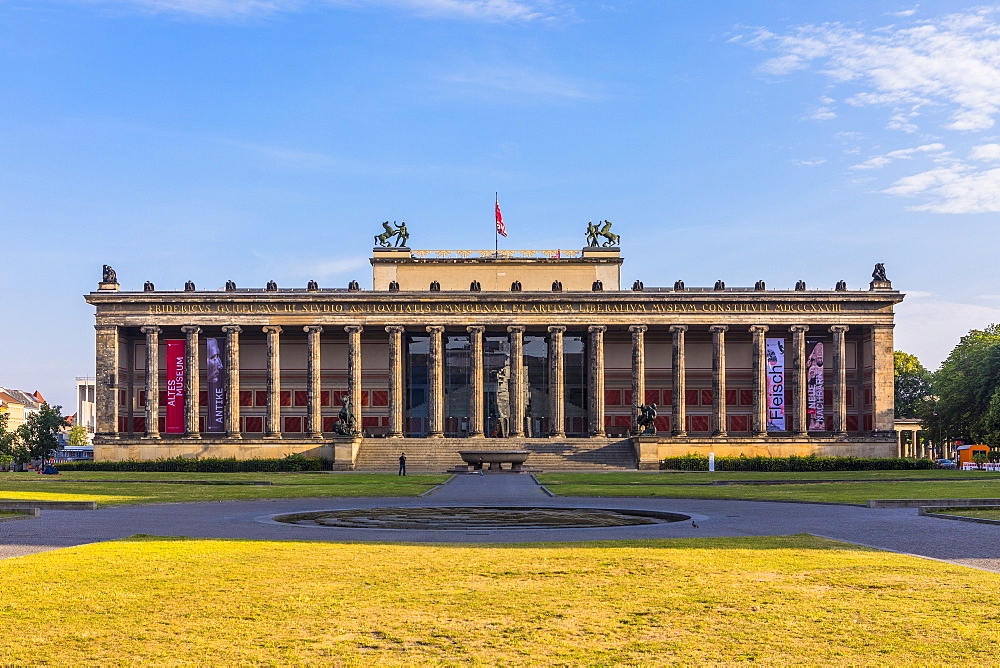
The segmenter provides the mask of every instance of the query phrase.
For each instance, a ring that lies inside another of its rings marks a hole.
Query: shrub
[[[59,463],[58,468],[63,471],[159,472],[205,472],[209,473],[266,472],[290,472],[330,470],[333,461],[322,458],[294,454],[280,459],[256,459],[238,460],[234,458],[192,458],[178,457],[144,461],[131,460],[119,461],[78,462]]]
[[[928,459],[894,458],[820,457],[814,455],[808,456],[770,457],[758,456],[748,457],[742,454],[738,456],[715,456],[715,471],[809,472],[822,471],[896,470],[932,469],[935,465],[933,461]],[[708,471],[708,457],[696,454],[688,454],[681,456],[667,458],[661,461],[661,470]]]

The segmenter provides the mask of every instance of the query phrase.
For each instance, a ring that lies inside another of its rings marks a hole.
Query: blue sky
[[[126,291],[151,280],[161,289],[180,288],[187,279],[214,290],[231,278],[241,286],[346,285],[352,278],[370,286],[370,241],[383,219],[407,221],[413,248],[491,248],[493,196],[498,191],[508,230],[507,249],[581,248],[587,221],[609,219],[623,239],[623,283],[710,285],[719,278],[736,287],[764,278],[769,288],[830,287],[843,278],[853,290],[866,286],[875,262],[883,262],[894,286],[908,294],[897,315],[896,344],[934,369],[966,331],[1000,321],[1000,287],[996,254],[1000,181],[1000,9],[954,2],[579,0],[0,0],[0,278],[3,290],[0,385],[42,391],[53,403],[71,404],[73,376],[93,374],[92,310],[80,295],[96,287],[102,263],[113,265]]]

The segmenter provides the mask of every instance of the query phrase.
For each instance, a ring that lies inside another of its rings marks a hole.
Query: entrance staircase
[[[464,450],[527,450],[531,452],[525,465],[546,471],[561,470],[598,471],[605,470],[635,470],[637,465],[633,447],[628,439],[599,438],[563,439],[537,438],[521,439],[469,438],[366,438],[360,447],[355,465],[355,471],[397,471],[400,452],[406,453],[408,471],[443,471],[464,463],[458,453]]]

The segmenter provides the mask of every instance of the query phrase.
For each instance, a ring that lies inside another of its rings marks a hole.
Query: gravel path
[[[377,541],[494,543],[777,535],[804,533],[1000,572],[1000,526],[962,522],[919,516],[916,509],[872,509],[850,506],[696,499],[548,497],[529,475],[488,475],[484,476],[458,476],[424,497],[308,499],[110,506],[94,511],[43,511],[41,517],[31,520],[0,523],[0,559],[120,538],[140,533],[167,536],[271,540]],[[271,521],[273,515],[299,511],[390,506],[463,506],[467,505],[517,505],[661,510],[688,514],[699,524],[697,528],[690,522],[609,528],[494,531],[412,531],[291,526]]]

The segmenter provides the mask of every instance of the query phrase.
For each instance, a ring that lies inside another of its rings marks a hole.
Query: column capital
[[[197,334],[202,331],[200,326],[194,325],[184,325],[179,329],[186,334]]]
[[[323,326],[319,325],[308,325],[303,327],[303,331],[307,333],[322,333],[324,330]]]
[[[767,325],[752,325],[748,328],[750,332],[755,334],[759,333],[763,334],[770,330]]]
[[[262,326],[262,331],[268,334],[280,334],[282,331],[282,327],[277,325]]]
[[[628,327],[630,332],[634,334],[639,334],[644,333],[649,330],[647,325],[632,325]]]
[[[873,330],[890,330],[894,329],[895,325],[894,323],[873,323],[871,326]]]
[[[506,328],[509,333],[518,333],[523,334],[526,328],[524,325],[511,325]]]
[[[546,329],[549,333],[556,334],[556,333],[561,334],[566,331],[566,326],[558,325],[553,325],[555,326],[550,326]]]
[[[588,327],[588,333],[603,333],[607,330],[607,326],[601,325],[592,325]]]
[[[115,331],[118,329],[118,325],[110,324],[96,324],[94,326],[96,330],[101,331]]]
[[[385,327],[385,332],[392,334],[401,334],[405,332],[405,327],[398,325],[391,325]]]
[[[241,326],[237,325],[225,325],[221,328],[224,333],[229,334],[238,334],[242,332]]]
[[[668,331],[673,334],[674,333],[683,333],[689,330],[687,325],[671,325]]]
[[[444,332],[444,326],[436,325],[426,326],[426,331],[431,334],[439,334]]]
[[[363,326],[359,325],[349,325],[344,327],[345,332],[350,333],[356,333],[360,334],[363,330]]]
[[[835,333],[846,333],[849,329],[849,325],[833,325],[828,328],[828,332]]]
[[[709,327],[709,331],[714,334],[719,333],[725,333],[729,329],[728,325],[712,325]]]
[[[485,326],[477,325],[467,326],[466,329],[471,335],[477,333],[481,334],[485,332]]]
[[[144,334],[157,334],[161,333],[162,329],[158,326],[154,325],[141,326],[140,331]]]
[[[794,333],[804,333],[809,331],[809,325],[793,325],[789,327],[790,331]]]

